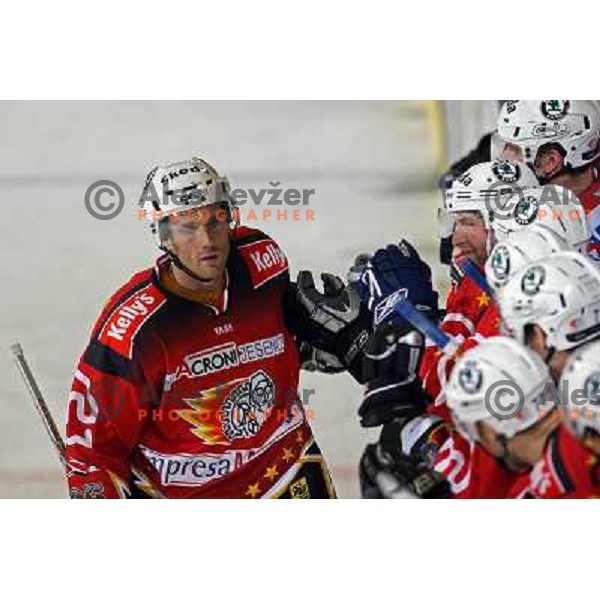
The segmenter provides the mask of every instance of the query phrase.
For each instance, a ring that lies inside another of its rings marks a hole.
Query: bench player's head
[[[483,340],[478,346],[467,351],[456,363],[444,392],[446,402],[452,413],[456,426],[468,440],[478,442],[512,472],[524,472],[539,460],[547,437],[558,423],[555,400],[556,390],[547,367],[539,356],[515,340],[507,337],[494,337]]]
[[[565,188],[552,185],[547,185],[538,189],[528,190],[524,196],[517,201],[513,209],[496,218],[492,225],[497,242],[490,254],[485,266],[486,279],[491,286],[497,290],[505,285],[513,275],[533,262],[558,252],[575,251],[587,256],[591,233],[585,211],[576,195]]]
[[[569,430],[587,447],[596,455],[600,457],[600,342],[596,341],[585,345],[575,351],[569,360],[565,368],[560,381],[559,389],[565,391],[566,401],[561,406],[565,423]]]
[[[231,196],[227,179],[220,176],[216,170],[202,159],[194,157],[190,160],[162,165],[153,169],[147,177],[142,198],[145,204],[145,213],[158,246],[170,255],[175,266],[186,277],[192,278],[194,284],[210,289],[219,286],[223,280],[226,264],[229,256],[233,229],[237,226],[237,213]]]
[[[590,341],[600,337],[600,273],[597,267],[583,255],[575,252],[557,252],[534,262],[510,278],[498,296],[502,321],[508,332],[519,341],[535,351],[549,366],[554,379],[558,381],[573,350]]]
[[[523,190],[537,186],[538,182],[533,173],[525,166],[505,161],[482,162],[470,168],[451,184],[445,195],[445,211],[452,219],[452,236],[453,260],[460,265],[461,260],[470,259],[482,269],[495,241],[491,227],[495,214],[516,194],[522,194]]]
[[[556,182],[577,191],[569,184],[592,168],[593,162],[600,156],[600,107],[595,100],[518,100],[505,102],[500,111],[497,123],[498,134],[504,143],[503,157],[525,162],[531,166],[542,183]]]

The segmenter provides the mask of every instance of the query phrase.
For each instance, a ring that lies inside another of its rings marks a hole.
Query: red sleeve
[[[427,346],[420,368],[419,375],[428,394],[439,403],[439,396],[449,377],[456,359],[467,350],[476,345],[483,338],[498,335],[500,322],[498,309],[493,300],[478,288],[470,279],[465,277],[458,286],[451,291],[447,304],[447,311],[440,328],[459,343],[459,348],[453,357],[446,356],[433,345]],[[443,410],[441,416],[448,417]]]
[[[104,311],[94,329],[91,340],[76,368],[66,411],[66,428],[67,476],[71,498],[126,497],[130,492],[130,457],[139,437],[139,433],[148,416],[151,403],[157,396],[160,378],[157,369],[160,346],[158,342],[143,345],[147,353],[144,358],[138,348],[140,339],[151,333],[142,331],[143,325],[162,304],[160,293],[150,285],[141,289],[135,288],[117,302],[112,310]],[[148,352],[157,354],[154,358]]]

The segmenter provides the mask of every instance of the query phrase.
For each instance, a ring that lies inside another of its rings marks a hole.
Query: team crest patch
[[[238,379],[202,392],[198,398],[183,399],[191,408],[177,411],[179,416],[195,427],[190,431],[208,444],[223,444],[228,445],[234,440],[251,438],[257,435],[271,414],[275,401],[275,384],[271,377],[261,369],[247,378]]]
[[[460,371],[458,377],[460,386],[468,393],[474,393],[481,389],[483,376],[481,370],[475,361],[467,361]]]
[[[289,487],[291,499],[309,499],[310,495],[307,481],[306,477],[303,477],[291,483]]]
[[[507,279],[510,273],[510,252],[506,246],[502,244],[495,247],[491,259],[491,268],[497,280],[503,281]]]
[[[538,203],[537,199],[531,196],[527,196],[520,199],[514,209],[514,216],[515,220],[519,225],[524,226],[531,224],[536,219],[538,212]]]
[[[541,104],[541,110],[544,116],[551,120],[558,120],[563,118],[568,112],[570,103],[566,100],[543,100]]]
[[[591,400],[590,404],[595,405],[600,405],[600,372],[595,372],[586,378],[584,385],[585,394],[587,398]]]
[[[527,295],[532,296],[538,293],[545,280],[545,271],[543,267],[539,266],[535,266],[528,269],[522,278],[521,285],[522,291]]]
[[[492,170],[497,179],[505,183],[514,183],[519,180],[521,172],[519,165],[506,161],[498,161],[493,164]]]

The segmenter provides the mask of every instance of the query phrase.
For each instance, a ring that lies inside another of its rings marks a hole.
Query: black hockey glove
[[[363,351],[362,379],[366,382],[365,396],[358,412],[362,427],[377,427],[397,417],[409,418],[424,411],[429,403],[429,398],[423,390],[417,375],[424,348],[424,340],[421,334],[409,326],[400,326],[388,322],[379,327],[370,337]]]
[[[362,497],[369,499],[441,499],[452,498],[450,486],[443,476],[422,463],[408,456],[399,454],[392,457],[380,443],[368,445],[361,458],[359,470],[359,475]]]
[[[307,371],[314,372],[318,372],[328,374],[335,374],[345,371],[346,369],[333,354],[324,351],[314,347],[305,341],[302,341],[299,348],[300,352],[301,368]]]
[[[295,315],[295,330],[302,339],[308,341],[311,345],[334,355],[360,381],[362,362],[361,351],[371,332],[371,318],[369,313],[362,305],[357,293],[351,288],[345,285],[339,277],[322,273],[323,293],[316,289],[312,273],[308,271],[299,271],[296,285],[291,289],[295,292],[297,310],[300,314]]]

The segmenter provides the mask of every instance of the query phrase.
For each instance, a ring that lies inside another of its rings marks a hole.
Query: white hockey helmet
[[[596,159],[600,153],[600,108],[596,100],[517,100],[505,102],[500,111],[497,123],[499,136],[505,141],[521,148],[525,163],[533,164],[541,147],[550,143],[557,143],[564,152],[565,166],[575,168],[587,165]]]
[[[215,168],[201,158],[193,157],[189,160],[163,164],[156,167],[147,175],[142,194],[138,202],[140,209],[145,211],[144,216],[149,223],[157,244],[163,250],[168,229],[164,225],[168,224],[168,217],[193,209],[198,209],[216,203],[224,203],[227,212],[226,217],[230,223],[237,224],[237,214],[227,178],[219,175]]]
[[[559,350],[571,349],[600,336],[600,272],[585,256],[574,252],[560,252],[538,260],[508,280],[499,297],[499,304],[504,326],[520,343],[525,343],[527,325],[538,325],[547,336],[547,346]]]
[[[471,167],[453,182],[451,186],[445,193],[445,208],[448,213],[454,213],[470,211],[480,211],[488,229],[493,221],[493,216],[495,212],[502,209],[514,196],[521,197],[524,190],[540,186],[536,176],[526,165],[504,160],[498,160],[476,164]]]
[[[509,235],[506,240],[495,245],[485,265],[486,279],[494,289],[498,290],[504,286],[511,277],[530,264],[554,253],[568,251],[577,251],[585,255],[585,244],[576,239],[570,239],[566,236],[560,236],[552,229],[539,222],[534,222],[533,224]]]
[[[562,374],[558,389],[565,391],[566,400],[562,401],[563,418],[566,425],[579,439],[583,438],[587,430],[591,429],[600,435],[600,341],[595,341],[581,347],[571,356]]]
[[[498,434],[510,438],[532,426],[555,406],[556,391],[547,366],[537,354],[510,338],[499,336],[486,339],[460,357],[454,367],[444,391],[445,400],[459,429],[470,439],[479,440],[475,423],[482,421],[489,423]]]
[[[568,247],[576,251],[582,250],[587,244],[591,234],[585,211],[578,197],[571,191],[564,187],[552,185],[546,185],[538,188],[527,190],[521,198],[511,198],[510,202],[505,206],[501,214],[497,214],[492,224],[496,239],[503,242],[510,233],[527,227],[534,223],[540,223],[555,233],[559,238],[563,239]]]

